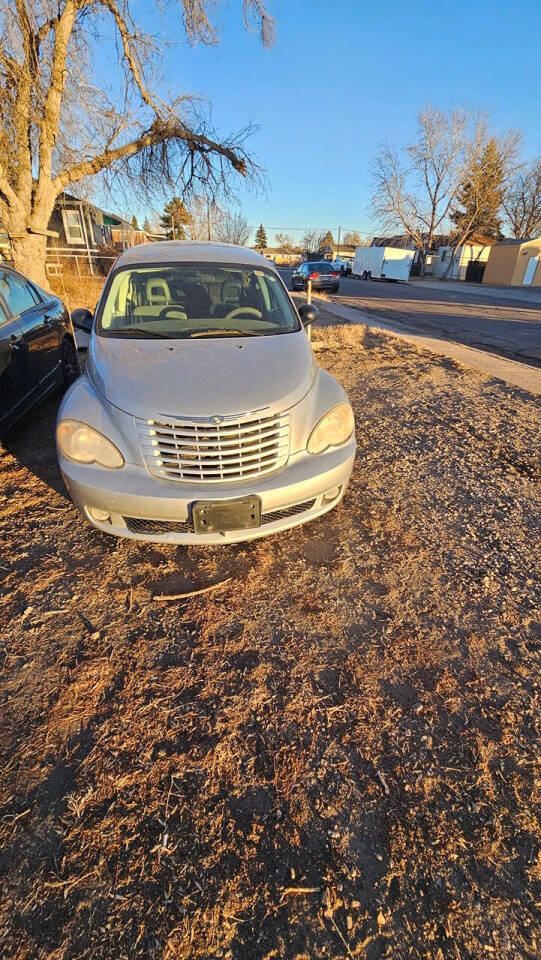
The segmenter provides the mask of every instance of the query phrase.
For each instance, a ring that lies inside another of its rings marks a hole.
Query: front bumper
[[[275,473],[241,482],[223,483],[191,483],[163,480],[150,476],[143,466],[128,463],[120,470],[109,470],[93,465],[81,465],[60,456],[60,468],[69,493],[81,513],[98,529],[117,536],[143,541],[193,545],[234,543],[254,539],[296,526],[326,513],[342,499],[353,468],[356,444],[354,438],[342,447],[314,456],[304,453],[291,456],[287,464]],[[190,512],[195,501],[231,500],[255,494],[261,501],[262,524],[258,527],[210,534],[194,534]],[[92,514],[92,509],[105,510],[110,514],[110,521],[100,522]],[[334,499],[326,500],[325,495],[338,489]]]

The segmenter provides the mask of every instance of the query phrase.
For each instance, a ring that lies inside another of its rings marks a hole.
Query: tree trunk
[[[14,267],[41,287],[45,289],[50,289],[45,268],[47,237],[37,234],[19,232],[17,236],[9,230],[11,237],[11,255]]]

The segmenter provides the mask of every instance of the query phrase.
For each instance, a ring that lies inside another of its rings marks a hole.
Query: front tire
[[[61,366],[64,390],[66,389],[80,376],[80,368],[76,349],[71,339],[66,337],[62,342],[61,351]]]

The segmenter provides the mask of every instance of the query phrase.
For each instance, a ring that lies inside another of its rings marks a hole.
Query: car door
[[[28,371],[27,353],[21,328],[16,321],[9,315],[5,306],[0,299],[0,437],[22,413],[30,401],[32,386]]]
[[[0,292],[9,310],[21,329],[27,350],[29,375],[37,395],[45,391],[57,379],[60,366],[60,326],[56,312],[57,300],[48,301],[42,297],[31,283],[19,274],[8,270],[0,270]]]

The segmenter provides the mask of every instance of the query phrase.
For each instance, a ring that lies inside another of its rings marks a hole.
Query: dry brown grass
[[[101,276],[78,276],[69,274],[50,278],[50,285],[53,292],[63,300],[70,312],[77,308],[84,307],[93,310],[99,298],[105,282],[105,278]]]
[[[534,398],[362,327],[318,329],[318,361],[344,380],[356,412],[360,454],[345,501],[337,510],[308,526],[250,544],[203,550],[113,540],[92,530],[72,509],[58,475],[53,444],[55,401],[9,436],[0,463],[0,535],[7,552],[1,562],[0,626],[3,631],[0,826],[2,886],[0,954],[18,960],[330,960],[391,958],[395,960],[535,960],[539,946],[534,904],[538,840],[536,766],[538,710],[539,579],[532,560],[539,522],[538,406]],[[180,593],[232,578],[212,593],[165,605],[152,599],[155,594]]]

